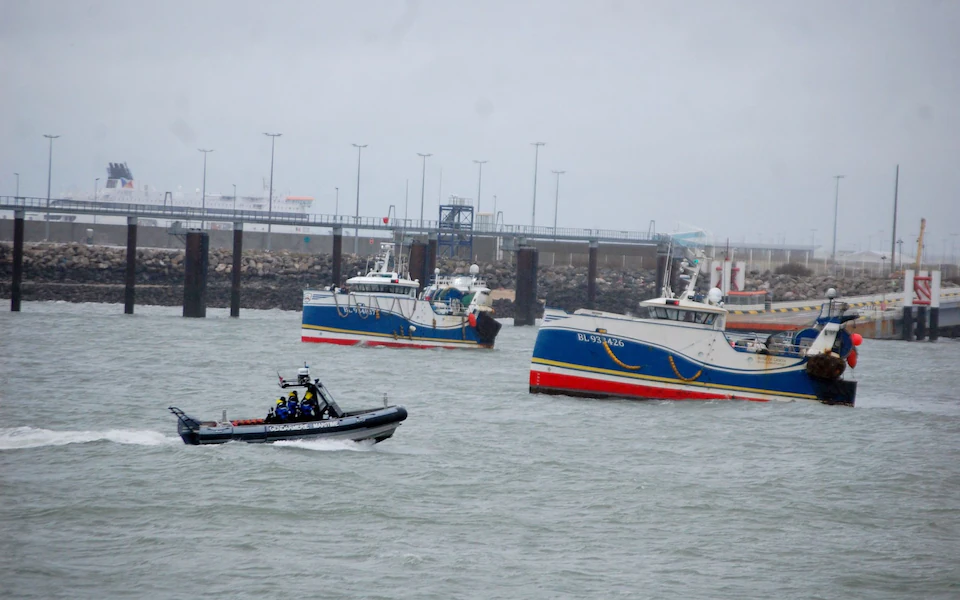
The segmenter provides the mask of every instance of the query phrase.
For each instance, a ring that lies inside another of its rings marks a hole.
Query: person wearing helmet
[[[309,388],[305,393],[303,399],[300,404],[301,413],[306,420],[315,420],[320,418],[320,409],[319,404],[315,395]]]
[[[298,396],[296,390],[294,390],[289,393],[286,403],[286,410],[288,414],[288,420],[294,421],[300,416],[300,409]]]
[[[287,403],[285,398],[282,396],[277,399],[275,406],[271,411],[274,416],[274,422],[283,422],[288,421],[290,416],[287,407]]]

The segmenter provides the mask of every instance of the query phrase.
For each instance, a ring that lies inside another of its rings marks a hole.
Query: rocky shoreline
[[[123,303],[126,251],[124,247],[41,243],[25,245],[22,293],[25,301],[46,300]],[[243,308],[301,310],[302,289],[328,286],[332,277],[332,257],[328,254],[300,254],[287,252],[244,251],[242,262],[241,304]],[[746,290],[770,290],[773,301],[814,300],[822,298],[826,288],[835,287],[845,296],[887,293],[902,290],[902,280],[865,276],[846,277],[804,276],[751,272],[746,279]],[[182,304],[184,250],[154,249],[137,249],[136,304],[177,306]],[[626,270],[600,268],[597,281],[597,309],[617,313],[628,313],[642,300],[655,296],[654,272],[650,270]],[[538,277],[538,294],[549,306],[570,310],[585,307],[587,299],[587,268],[559,266],[540,266]],[[228,249],[210,249],[207,294],[209,307],[229,307],[232,262],[232,251]],[[510,261],[479,263],[482,275],[491,289],[514,290],[516,269]],[[10,298],[13,258],[12,243],[0,243],[0,298]],[[347,277],[368,268],[367,259],[345,254],[342,273]],[[440,260],[438,266],[444,274],[467,274],[470,265],[467,261]],[[513,302],[508,299],[495,300],[496,315],[502,317],[513,317]]]

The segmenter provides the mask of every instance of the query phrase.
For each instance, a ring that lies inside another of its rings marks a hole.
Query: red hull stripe
[[[300,341],[314,343],[327,343],[339,345],[350,346],[361,345],[371,347],[382,346],[382,347],[405,348],[430,349],[438,348],[447,349],[460,349],[464,346],[432,345],[392,342],[373,340],[361,340],[341,339],[325,337],[323,338],[302,336]],[[476,345],[471,348],[486,348],[486,346]]]
[[[602,380],[569,375],[536,371],[531,371],[529,381],[531,387],[547,388],[558,391],[566,391],[577,394],[585,394],[594,393],[601,395],[650,399],[689,400],[714,400],[718,399],[731,400],[744,400],[764,402],[768,399],[750,397],[718,392],[710,392],[690,391],[672,388]]]

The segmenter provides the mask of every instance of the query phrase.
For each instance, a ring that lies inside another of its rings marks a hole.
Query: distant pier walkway
[[[134,217],[142,219],[160,219],[172,221],[197,221],[338,229],[356,229],[364,231],[402,232],[406,234],[442,234],[450,231],[450,225],[437,220],[423,220],[376,217],[356,217],[345,215],[318,215],[302,213],[220,209],[85,201],[66,199],[51,199],[48,206],[47,198],[0,196],[0,211],[23,211],[36,214],[53,214],[86,215],[102,217]],[[505,238],[519,241],[528,240],[543,240],[591,243],[611,243],[654,246],[668,239],[670,235],[639,231],[515,225],[475,222],[469,230],[473,235]]]

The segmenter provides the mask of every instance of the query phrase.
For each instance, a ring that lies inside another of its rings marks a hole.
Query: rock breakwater
[[[123,301],[126,249],[121,247],[46,243],[24,245],[23,299],[118,303]],[[301,254],[290,252],[244,251],[241,270],[242,284],[241,300],[243,308],[300,310],[303,289],[329,286],[332,279],[332,256],[325,254]],[[746,281],[746,290],[770,290],[774,301],[819,300],[827,288],[835,286],[845,297],[902,290],[902,282],[878,277],[789,276],[752,272]],[[138,248],[136,279],[138,304],[178,305],[182,304],[184,251],[180,250]],[[656,296],[653,271],[600,268],[598,272],[596,309],[619,313],[630,313],[639,301]],[[558,265],[540,268],[538,276],[538,294],[548,306],[571,310],[587,306],[587,268]],[[212,249],[209,254],[208,287],[208,307],[229,307],[232,255],[230,249]],[[510,261],[480,262],[481,273],[491,289],[514,289],[516,269]],[[12,244],[0,242],[0,297],[9,298],[13,259]],[[367,259],[348,255],[343,258],[343,277],[348,277],[370,268]],[[438,266],[443,274],[466,274],[471,263],[462,260],[440,260]],[[496,300],[497,317],[513,317],[513,303],[509,300]]]

